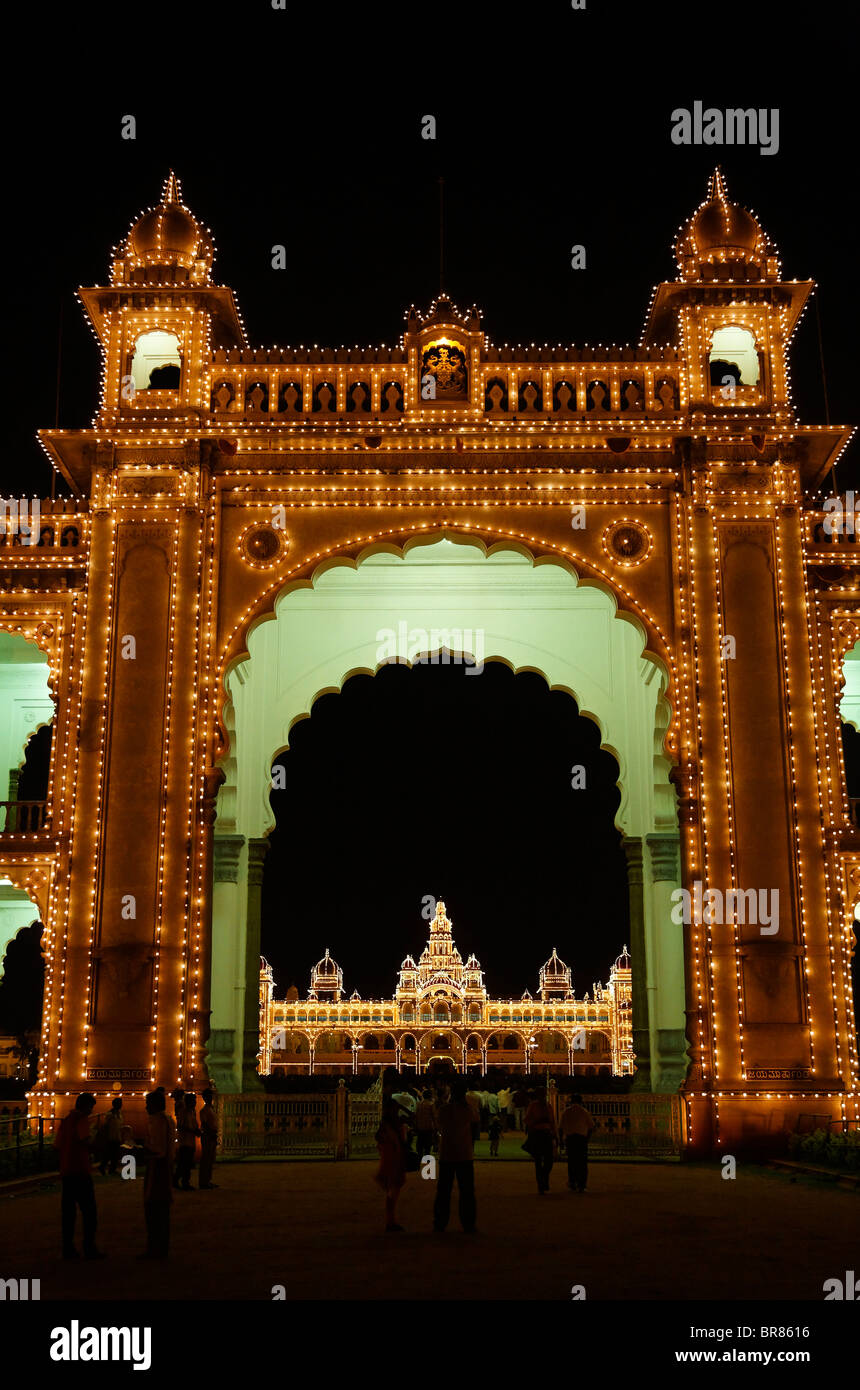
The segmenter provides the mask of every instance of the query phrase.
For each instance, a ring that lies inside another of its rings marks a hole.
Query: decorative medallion
[[[246,560],[255,567],[266,568],[277,561],[287,546],[287,540],[283,531],[274,526],[255,524],[245,531],[240,542],[242,552]]]
[[[641,522],[624,520],[611,524],[603,533],[602,542],[604,551],[614,563],[630,568],[639,566],[649,557],[652,547],[652,535]]]

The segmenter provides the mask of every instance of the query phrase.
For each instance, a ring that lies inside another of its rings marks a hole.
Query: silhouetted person
[[[190,1179],[194,1161],[195,1141],[201,1132],[197,1124],[196,1107],[196,1096],[192,1093],[187,1093],[184,1097],[182,1109],[179,1115],[177,1129],[177,1158],[176,1173],[179,1185],[184,1191],[192,1190]]]
[[[404,1229],[396,1220],[396,1204],[406,1179],[406,1151],[407,1129],[400,1107],[390,1098],[383,1103],[381,1122],[375,1136],[380,1158],[380,1164],[374,1179],[385,1192],[385,1232],[400,1232]]]
[[[449,1221],[452,1191],[455,1176],[458,1184],[458,1209],[460,1222],[465,1233],[475,1234],[476,1204],[474,1179],[473,1110],[466,1098],[466,1081],[459,1077],[452,1083],[450,1100],[439,1105],[436,1112],[436,1121],[439,1134],[439,1175],[433,1215],[433,1229],[438,1232],[444,1232]]]
[[[121,1097],[115,1097],[112,1102],[111,1111],[105,1122],[102,1139],[103,1144],[100,1171],[103,1176],[108,1171],[113,1174],[117,1172],[120,1160],[121,1140],[121,1133],[123,1125],[122,1102]]]
[[[435,1119],[433,1102],[431,1090],[425,1090],[416,1108],[414,1120],[417,1138],[417,1152],[420,1158],[433,1151],[435,1136]]]
[[[471,1134],[473,1143],[477,1143],[480,1137],[481,1125],[481,1095],[470,1086],[464,1093],[464,1098],[470,1110],[472,1118]]]
[[[582,1095],[574,1094],[561,1116],[561,1130],[567,1155],[568,1177],[568,1186],[573,1190],[582,1192],[586,1190],[588,1171],[588,1140],[595,1126],[592,1116],[582,1105]]]
[[[529,1151],[534,1161],[539,1195],[544,1195],[549,1189],[549,1178],[553,1163],[557,1132],[554,1116],[546,1098],[546,1087],[539,1087],[525,1114],[524,1121],[528,1137]]]
[[[498,1114],[491,1117],[489,1125],[488,1132],[490,1143],[489,1148],[490,1156],[498,1156],[499,1150],[499,1143],[503,1128],[501,1115]]]
[[[170,1093],[170,1097],[173,1101],[175,1129],[178,1137],[184,1107],[184,1100],[185,1094],[183,1088],[176,1088]],[[178,1147],[174,1153],[173,1186],[177,1188],[180,1186],[180,1163]],[[164,1088],[160,1086],[159,1091],[164,1092]]]
[[[74,1243],[77,1208],[80,1207],[83,1225],[84,1259],[104,1258],[96,1246],[97,1210],[91,1171],[91,1151],[93,1144],[90,1132],[90,1117],[97,1101],[91,1093],[82,1093],[77,1098],[75,1106],[61,1122],[55,1140],[59,1156],[59,1167],[62,1183],[61,1211],[63,1259],[77,1259],[79,1255]]]
[[[171,1175],[176,1126],[167,1114],[163,1089],[149,1093],[146,1097],[148,1124],[146,1147],[148,1155],[143,1191],[144,1211],[147,1234],[147,1249],[139,1258],[168,1258],[170,1206],[173,1201]]]
[[[201,1140],[201,1154],[198,1185],[201,1190],[214,1189],[217,1185],[212,1182],[212,1177],[216,1155],[218,1130],[216,1113],[213,1104],[214,1094],[211,1089],[206,1089],[201,1093],[204,1104],[201,1110],[199,1120]]]

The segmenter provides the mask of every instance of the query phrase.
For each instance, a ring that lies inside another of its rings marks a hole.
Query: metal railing
[[[41,1117],[28,1118],[23,1110],[20,1114],[0,1115],[0,1180],[7,1180],[45,1171],[48,1168],[56,1168],[56,1154],[51,1142],[53,1130],[52,1122]]]

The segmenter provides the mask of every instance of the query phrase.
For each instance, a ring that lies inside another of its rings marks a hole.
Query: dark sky
[[[691,7],[621,5],[590,0],[586,11],[573,11],[565,0],[459,5],[455,10],[374,3],[360,7],[290,2],[284,14],[264,0],[201,9],[179,1],[157,16],[110,7],[110,25],[98,23],[99,8],[33,10],[39,76],[17,92],[7,117],[6,192],[11,204],[14,259],[5,286],[6,337],[12,351],[12,417],[3,466],[18,488],[47,489],[50,471],[33,431],[55,421],[58,322],[64,311],[59,421],[66,428],[88,424],[97,400],[100,353],[73,294],[77,285],[107,283],[110,250],[142,208],[157,201],[169,166],[181,176],[185,200],[216,236],[215,278],[235,288],[252,345],[391,343],[399,338],[407,305],[428,303],[438,285],[438,177],[445,178],[445,287],[459,303],[477,302],[496,341],[637,342],[653,284],[676,273],[670,250],[676,230],[702,199],[713,164],[722,162],[731,195],[756,210],[781,251],[786,277],[817,277],[831,418],[844,423],[856,416],[855,122],[851,84],[842,80],[851,44],[839,44],[840,8],[821,5],[799,41],[784,8],[760,3],[707,19],[707,42],[691,24]],[[671,112],[698,100],[706,105],[779,108],[779,152],[671,144]],[[816,317],[811,307],[796,334],[793,377],[798,408],[809,423],[825,420]],[[271,246],[286,245],[288,269],[271,270]],[[572,244],[586,246],[587,270],[570,269]],[[436,116],[437,140],[421,140],[421,117]],[[120,139],[121,120],[136,116],[137,139]]]

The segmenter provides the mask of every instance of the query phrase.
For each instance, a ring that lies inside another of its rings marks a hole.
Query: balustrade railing
[[[0,801],[0,835],[45,832],[49,826],[47,809],[48,805],[47,801]]]

